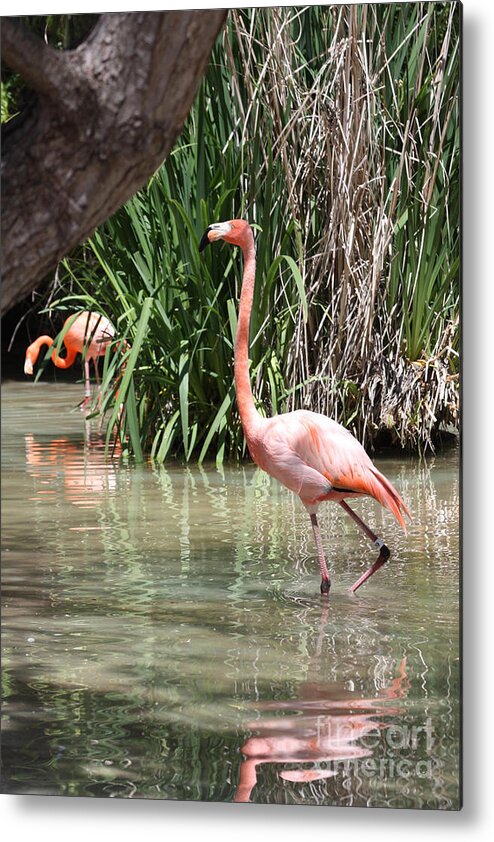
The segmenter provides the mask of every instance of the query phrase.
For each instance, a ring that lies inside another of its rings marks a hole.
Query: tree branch
[[[228,11],[212,10],[103,14],[85,42],[74,50],[59,54],[15,26],[7,26],[5,61],[42,93],[35,107],[22,120],[7,123],[3,145],[2,198],[3,202],[2,225],[3,268],[2,307],[6,311],[37,285],[51,268],[135,193],[164,160],[178,135],[192,103],[213,44]],[[51,78],[56,65],[58,79]],[[61,74],[59,61],[64,61],[64,70]]]
[[[62,74],[70,73],[70,66],[67,66],[65,53],[57,50],[46,44],[19,21],[9,18],[3,18],[1,30],[1,47],[2,61],[12,70],[20,74],[31,89],[39,93],[51,97],[57,96],[59,89],[59,82]]]

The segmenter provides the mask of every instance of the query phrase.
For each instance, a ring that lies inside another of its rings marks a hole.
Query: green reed
[[[233,388],[233,347],[242,269],[239,251],[220,244],[198,255],[198,238],[210,222],[246,215],[255,228],[258,268],[251,329],[251,373],[259,409],[269,414],[303,406],[335,416],[369,444],[385,430],[402,446],[432,445],[441,425],[456,423],[458,399],[458,347],[459,249],[458,4],[416,4],[233,10],[213,52],[207,73],[177,146],[147,185],[97,231],[80,252],[64,262],[59,274],[65,291],[52,307],[98,309],[110,318],[132,349],[106,358],[100,412],[108,418],[108,440],[116,429],[138,459],[149,453],[158,463],[173,455],[184,459],[242,457],[244,448]],[[116,377],[123,359],[123,375]]]

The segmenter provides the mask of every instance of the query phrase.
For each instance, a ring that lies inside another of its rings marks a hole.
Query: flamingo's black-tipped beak
[[[232,223],[228,221],[229,222],[213,223],[208,226],[201,239],[199,246],[199,252],[203,251],[208,244],[224,238],[231,234],[232,228]]]
[[[206,248],[206,246],[210,244],[209,236],[208,236],[212,226],[208,226],[208,227],[201,238],[198,249],[200,253],[201,252]]]

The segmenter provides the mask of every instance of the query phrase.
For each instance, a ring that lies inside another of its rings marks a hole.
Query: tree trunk
[[[56,51],[13,20],[2,19],[2,62],[19,73],[38,96],[33,108],[6,124],[3,139],[2,190],[2,311],[6,311],[38,285],[49,270],[135,193],[160,165],[175,142],[192,103],[212,47],[227,13],[223,10],[103,14],[83,44],[73,51]]]

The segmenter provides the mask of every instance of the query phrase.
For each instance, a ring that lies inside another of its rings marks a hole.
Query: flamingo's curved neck
[[[41,348],[44,345],[51,347],[55,341],[49,335],[42,335],[35,340],[28,348],[26,352],[26,359],[30,359],[32,366],[37,361]],[[53,351],[51,358],[56,367],[63,369],[69,368],[73,363],[78,352],[74,349],[69,347],[65,358],[59,357],[56,347]]]
[[[76,358],[77,354],[77,350],[72,347],[67,347],[67,352],[65,358],[59,357],[56,349],[54,349],[51,358],[56,367],[60,368],[65,369],[69,368],[74,362]]]
[[[247,439],[261,420],[255,406],[250,380],[249,365],[249,332],[255,282],[255,272],[256,264],[254,238],[251,229],[248,229],[248,236],[245,242],[241,245],[244,261],[244,270],[234,351],[234,364],[235,386],[241,422]]]

